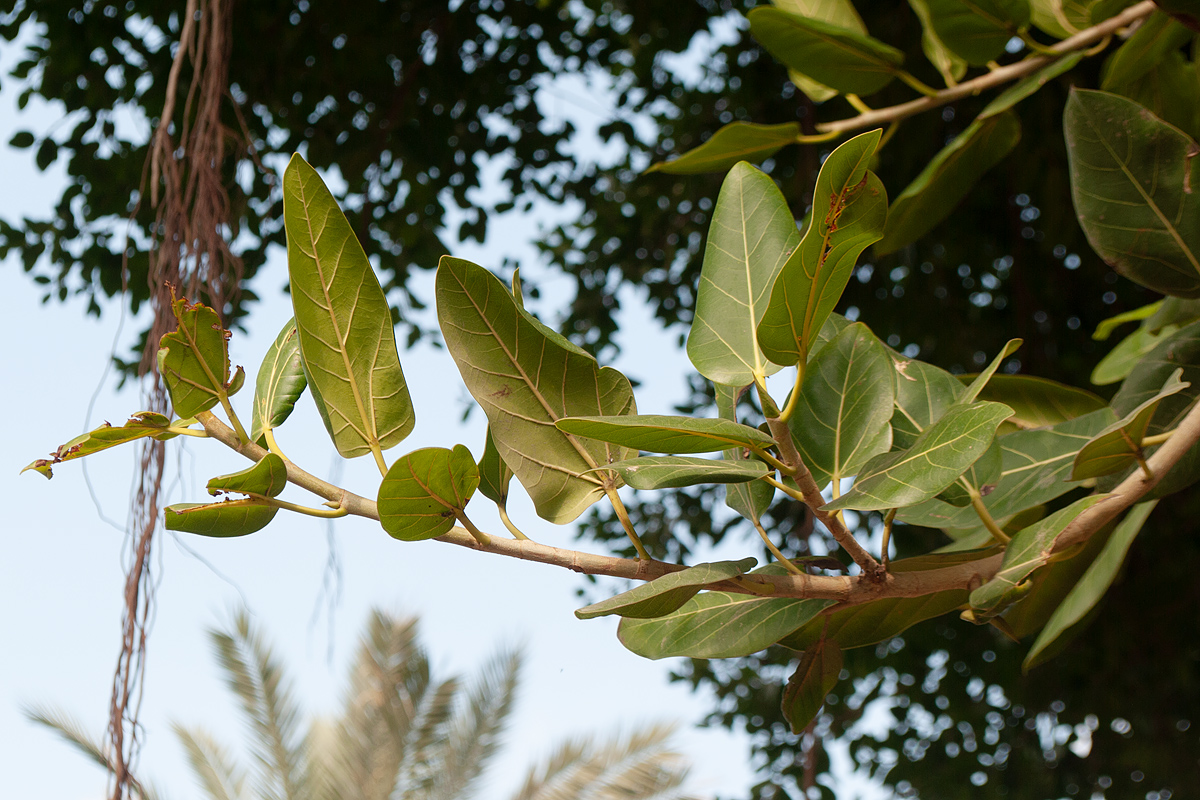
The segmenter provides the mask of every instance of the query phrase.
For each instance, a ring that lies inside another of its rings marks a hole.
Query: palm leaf
[[[222,747],[205,731],[176,724],[172,726],[185,750],[189,764],[196,778],[211,800],[239,800],[244,797],[243,791],[246,777],[244,771],[231,761],[230,757]]]

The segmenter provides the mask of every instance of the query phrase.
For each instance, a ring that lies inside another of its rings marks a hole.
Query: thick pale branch
[[[1139,501],[1155,487],[1166,473],[1193,447],[1200,441],[1200,403],[1196,403],[1170,437],[1145,463],[1150,470],[1136,470],[1116,487],[1108,498],[1090,507],[1068,525],[1056,540],[1053,552],[1059,552],[1086,541],[1092,535],[1119,514]]]
[[[887,597],[912,597],[974,586],[989,579],[1000,566],[999,555],[937,570],[886,574],[879,580],[868,580],[865,576],[775,575],[756,575],[754,579],[775,586],[774,596],[785,597],[833,599],[844,605],[852,605]],[[487,545],[481,544],[465,529],[457,526],[437,540],[479,551],[557,566],[581,573],[639,580],[650,580],[686,568],[682,565],[658,561],[598,555],[540,544],[532,541],[489,536]],[[379,520],[376,502],[328,483],[304,471],[291,462],[285,462],[289,481],[328,500],[335,501],[350,514]],[[262,459],[269,451],[251,442],[241,442],[234,431],[208,411],[197,416],[210,436],[255,462]],[[750,593],[745,588],[727,580],[710,588],[740,593]]]
[[[909,117],[1027,76],[1067,54],[1090,46],[1152,13],[1158,6],[1151,0],[1143,0],[1113,17],[1059,42],[1047,49],[1054,55],[1032,55],[1018,62],[995,69],[982,76],[939,91],[932,95],[897,105],[865,112],[850,118],[817,124],[817,130],[826,133],[840,133],[875,127]]]

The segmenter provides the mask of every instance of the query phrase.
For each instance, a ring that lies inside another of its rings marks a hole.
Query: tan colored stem
[[[901,104],[864,113],[850,118],[817,124],[817,130],[823,132],[846,132],[871,128],[900,119],[906,118],[1027,76],[1067,54],[1087,47],[1109,36],[1114,32],[1147,16],[1158,7],[1152,0],[1143,0],[1113,17],[1059,42],[1048,49],[1055,55],[1032,55],[1016,63],[1001,67],[979,77],[936,92],[931,95]]]

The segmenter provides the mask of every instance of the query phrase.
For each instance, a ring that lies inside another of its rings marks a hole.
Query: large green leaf
[[[227,342],[228,331],[224,330],[219,317],[213,309],[199,304],[190,304],[183,298],[173,299],[172,308],[177,321],[177,330],[163,336],[157,356],[159,370],[167,385],[175,413],[182,417],[192,417],[217,405],[223,397],[231,396],[236,377],[231,380]]]
[[[888,214],[884,234],[875,247],[875,253],[880,255],[892,252],[915,241],[949,216],[982,175],[1008,155],[1020,140],[1021,132],[1019,120],[1015,113],[1009,111],[975,121],[937,154],[893,202]]]
[[[639,450],[676,454],[688,454],[718,451],[736,446],[763,449],[773,447],[775,443],[771,436],[755,428],[727,420],[658,415],[631,415],[622,417],[575,417],[559,420],[556,424],[560,430],[582,437],[608,442]]]
[[[1141,443],[1159,405],[1164,399],[1189,387],[1189,383],[1179,380],[1183,369],[1176,369],[1158,393],[1144,401],[1118,421],[1103,430],[1083,447],[1075,457],[1070,480],[1076,481],[1108,475],[1132,467],[1142,455]]]
[[[1030,22],[1031,12],[1029,0],[928,0],[932,24],[939,37],[949,49],[973,65],[982,66],[1002,55],[1009,40]]]
[[[1004,403],[1015,410],[1011,421],[1023,428],[1035,428],[1053,425],[1090,413],[1106,406],[1104,399],[1088,391],[1036,376],[999,374],[993,376],[986,386],[978,395],[978,399]],[[967,376],[959,376],[961,381]]]
[[[904,60],[902,52],[869,36],[831,24],[811,19],[776,8],[758,7],[748,12],[752,35],[772,55],[787,66],[825,85],[844,93],[870,95],[886,86],[896,75]]]
[[[625,482],[636,489],[647,490],[678,488],[700,484],[744,483],[764,477],[769,471],[765,463],[754,460],[738,461],[699,458],[683,456],[652,456],[619,461],[604,465],[604,469],[609,469],[621,475]]]
[[[826,697],[837,683],[843,664],[842,651],[834,641],[823,639],[807,649],[786,685],[782,701],[782,710],[794,735],[802,733],[824,705]]]
[[[478,464],[478,469],[480,476],[479,491],[485,496],[501,507],[506,507],[509,491],[509,486],[513,473],[500,457],[491,434],[490,426],[487,431],[483,453]]]
[[[830,600],[778,598],[714,591],[699,593],[669,615],[652,620],[622,619],[618,631],[619,639],[626,648],[643,657],[654,659],[677,656],[697,658],[737,658],[763,650],[807,623],[822,610],[832,604]]]
[[[1119,273],[1158,292],[1185,297],[1200,297],[1200,190],[1200,146],[1188,136],[1149,113],[1145,108],[1127,99],[1103,92],[1074,89],[1068,101],[1064,118],[1074,205],[1081,225],[1094,250]]]
[[[775,363],[787,366],[806,360],[816,337],[841,296],[861,251],[881,237],[887,214],[887,197],[881,182],[867,167],[879,143],[882,131],[874,130],[851,138],[832,152],[823,163],[814,188],[814,197],[818,199],[802,241],[787,259],[769,292],[769,303],[757,326],[757,340],[766,356]]]
[[[407,454],[392,464],[379,487],[377,503],[380,521],[385,531],[395,538],[406,541],[416,541],[433,538],[450,531],[479,485],[479,471],[469,450],[460,443],[451,450],[439,447],[423,448]]]
[[[1155,11],[1143,20],[1141,24],[1133,33],[1105,62],[1101,76],[1101,89],[1111,91],[1137,80],[1153,69],[1170,54],[1189,42],[1193,34],[1183,25],[1162,11]]]
[[[681,571],[672,572],[608,599],[576,610],[575,615],[580,619],[589,619],[613,614],[628,618],[648,619],[661,617],[676,611],[706,586],[744,574],[755,566],[756,561],[753,557],[735,561],[728,561],[700,564]]]
[[[755,330],[767,306],[773,284],[783,264],[800,240],[792,214],[778,188],[769,177],[748,164],[738,163],[725,178],[714,209],[698,289],[695,314],[687,342],[687,354],[699,372],[715,383],[736,386],[746,386],[780,369],[766,360],[755,338]]]
[[[909,449],[888,453],[871,459],[862,470],[850,492],[823,507],[829,511],[842,509],[879,510],[905,507],[930,499],[949,486],[987,451],[1000,424],[1012,414],[1012,409],[1000,403],[982,402],[969,405],[954,405],[934,424],[921,433]]]
[[[303,393],[307,384],[300,352],[298,333],[294,320],[289,320],[267,351],[257,376],[253,406],[250,439],[262,446],[266,446],[265,432],[281,425],[291,413],[296,402]]]
[[[1103,596],[1114,581],[1134,540],[1158,501],[1151,501],[1135,505],[1113,531],[1100,554],[1092,563],[1048,621],[1027,655],[1022,667],[1027,670],[1047,659],[1050,646],[1082,620]]]
[[[725,502],[736,513],[753,522],[757,522],[769,507],[774,497],[775,489],[764,481],[754,481],[747,483],[725,484]],[[721,418],[733,422],[737,421],[736,406],[745,387],[730,387],[717,384],[715,388],[717,410]],[[723,459],[736,463],[743,463],[751,459],[749,452],[740,447],[723,450]]]
[[[772,5],[785,11],[810,19],[814,19],[856,33],[865,35],[869,32],[850,0],[772,0]],[[790,69],[789,78],[802,92],[815,102],[820,103],[838,95],[838,91],[818,82],[796,70]]]
[[[926,57],[940,72],[947,86],[951,86],[964,77],[968,66],[965,60],[953,53],[942,41],[934,28],[928,0],[909,0],[909,5],[922,23],[922,48]]]
[[[636,451],[577,438],[554,427],[557,420],[572,416],[621,415],[635,412],[630,381],[614,369],[600,368],[594,360],[559,345],[523,316],[510,292],[494,276],[476,264],[443,256],[436,277],[437,313],[443,336],[470,393],[483,408],[497,452],[529,493],[539,516],[562,525],[575,519],[604,492],[604,477],[590,471],[600,466],[636,456]]]
[[[1038,91],[1047,83],[1074,68],[1084,57],[1084,52],[1077,51],[1054,60],[1037,71],[1021,79],[992,100],[976,118],[981,120],[1000,114]]]
[[[893,352],[892,357],[895,369],[896,407],[891,422],[893,433],[893,446],[900,450],[909,448],[921,433],[942,417],[949,408],[955,404],[965,391],[964,387],[953,374],[922,361],[906,359]]]
[[[651,165],[646,171],[674,174],[695,174],[726,171],[740,161],[762,161],[771,156],[783,146],[796,143],[801,132],[799,124],[794,122],[774,125],[766,125],[737,121],[721,127],[707,141],[672,160]]]
[[[125,443],[148,437],[164,440],[172,439],[179,434],[169,431],[170,427],[186,427],[192,420],[178,421],[173,425],[168,417],[155,412],[145,411],[134,414],[123,426],[114,427],[107,423],[89,432],[72,439],[57,448],[48,459],[37,459],[20,472],[33,469],[51,479],[53,465],[66,461],[84,457]]]
[[[401,442],[414,428],[415,416],[400,364],[389,305],[365,253],[333,197],[315,170],[297,154],[289,162],[283,180],[283,201],[292,299],[305,373],[316,405],[340,456],[350,458],[387,449]]]
[[[1106,499],[1109,495],[1092,495],[1082,499],[1017,533],[1007,547],[1000,569],[989,581],[971,592],[969,602],[972,610],[979,619],[987,619],[999,613],[1022,596],[1026,580],[1033,572],[1049,563],[1055,541],[1070,522],[1096,503]]]
[[[820,487],[853,475],[871,458],[889,450],[892,443],[891,419],[895,400],[895,370],[892,360],[871,331],[862,323],[853,323],[828,344],[808,366],[799,398],[789,424],[797,449]]]
[[[1196,64],[1186,58],[1182,52],[1174,51],[1167,53],[1148,71],[1136,80],[1106,88],[1145,107],[1164,121],[1178,128],[1194,139],[1200,137],[1200,81],[1197,77]]]
[[[166,529],[217,537],[233,537],[251,534],[265,527],[278,512],[278,508],[269,504],[263,499],[277,496],[287,484],[286,466],[279,456],[269,453],[260,461],[245,470],[211,479],[207,486],[209,493],[215,496],[227,493],[238,493],[252,496],[215,503],[202,504],[186,503],[168,506],[165,510],[164,520]]]
[[[999,439],[1002,455],[1002,469],[1000,481],[994,490],[983,499],[992,517],[1001,520],[1054,499],[1078,486],[1068,480],[1075,453],[1093,436],[1116,419],[1112,409],[1105,408],[1046,429],[1015,432]],[[977,527],[979,520],[973,508],[957,508],[935,500],[916,506],[899,510],[896,518],[906,523],[929,527],[965,530]]]

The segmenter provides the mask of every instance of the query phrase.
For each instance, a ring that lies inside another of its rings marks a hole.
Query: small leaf
[[[902,52],[876,39],[835,25],[811,19],[779,9],[759,6],[748,13],[753,37],[782,64],[843,93],[870,95],[886,86],[896,75],[904,60]]]
[[[1046,660],[1048,648],[1065,633],[1082,621],[1107,591],[1115,579],[1134,540],[1158,501],[1136,504],[1114,530],[1102,550],[1051,617],[1032,646],[1023,663],[1023,669],[1027,670]]]
[[[1200,190],[1200,145],[1174,127],[1164,123],[1140,105],[1109,93],[1074,89],[1068,101],[1064,119],[1073,197],[1078,219],[1092,247],[1116,271],[1138,283],[1159,292],[1184,297],[1200,297]]]
[[[1106,61],[1101,73],[1101,89],[1111,91],[1120,86],[1134,82],[1151,70],[1169,54],[1179,49],[1191,40],[1193,33],[1165,12],[1156,10],[1142,21],[1133,33]]]
[[[1014,416],[1009,420],[1026,429],[1053,425],[1073,419],[1103,408],[1107,405],[1102,398],[1088,391],[1036,376],[995,374],[978,395],[978,399],[1003,403],[1014,409]],[[969,376],[958,376],[960,380],[966,380]]]
[[[827,600],[803,600],[712,591],[701,593],[667,616],[649,620],[621,619],[617,635],[626,648],[643,657],[654,659],[677,656],[697,658],[737,658],[763,650],[804,625],[834,601]]]
[[[1098,386],[1109,385],[1123,380],[1128,377],[1146,355],[1156,348],[1162,341],[1169,338],[1178,331],[1178,326],[1168,324],[1156,333],[1152,332],[1147,326],[1143,325],[1119,342],[1095,367],[1090,377],[1091,382]]]
[[[928,0],[932,23],[937,34],[947,47],[973,65],[982,66],[1002,55],[1009,40],[1030,22],[1031,12],[1028,0]]]
[[[1117,328],[1129,322],[1145,320],[1155,315],[1162,307],[1165,301],[1161,300],[1113,316],[1101,321],[1097,326],[1092,335],[1092,339],[1098,341],[1106,341]]]
[[[36,140],[33,134],[28,131],[19,131],[12,136],[9,143],[10,147],[21,149],[29,148],[34,144]]]
[[[579,609],[574,613],[580,620],[615,614],[627,618],[649,619],[661,617],[676,611],[706,586],[744,574],[753,568],[757,562],[753,557],[737,561],[725,561],[701,564],[662,576],[606,600]]]
[[[917,240],[948,217],[983,175],[1010,153],[1022,137],[1019,120],[1014,112],[1003,112],[974,122],[936,155],[895,200],[888,212],[886,228],[874,251],[878,255],[891,253]]]
[[[794,122],[774,125],[766,125],[737,121],[721,127],[706,142],[669,161],[652,164],[645,172],[661,172],[671,174],[696,174],[727,171],[740,161],[759,162],[769,158],[783,146],[796,143],[801,132],[799,124]]]
[[[969,602],[972,610],[979,619],[988,619],[1003,611],[1007,606],[1020,598],[1026,579],[1036,570],[1048,563],[1055,541],[1068,524],[1090,507],[1110,496],[1108,495],[1092,495],[1082,499],[1017,533],[1007,547],[1000,569],[988,582],[971,592]]]
[[[478,465],[480,477],[479,492],[502,508],[506,507],[509,491],[509,486],[513,473],[500,457],[492,437],[489,425],[486,436],[484,449]]]
[[[453,450],[437,447],[419,449],[400,458],[390,467],[379,488],[377,505],[382,526],[392,537],[405,541],[417,541],[437,537],[449,531],[479,485],[479,471],[469,450],[464,445],[455,445]]]
[[[867,463],[850,491],[837,500],[823,506],[828,511],[841,509],[878,510],[906,507],[930,499],[949,486],[987,451],[1001,422],[1012,414],[1012,409],[1000,403],[981,402],[970,405],[954,405],[933,425],[920,434],[909,449],[878,456]]]
[[[1142,454],[1141,443],[1162,400],[1189,387],[1190,383],[1181,381],[1182,369],[1177,369],[1171,375],[1158,394],[1144,401],[1120,420],[1102,431],[1086,444],[1075,457],[1070,480],[1077,481],[1112,474],[1131,467]]]
[[[1039,91],[1044,85],[1074,68],[1084,57],[1084,52],[1076,51],[1055,60],[1014,84],[991,101],[978,116],[976,120],[983,120],[1008,110],[1018,103]]]
[[[747,483],[725,484],[725,499],[726,505],[743,517],[753,522],[757,522],[769,507],[774,497],[775,489],[764,481],[754,481]],[[737,418],[736,409],[737,401],[746,387],[730,387],[717,384],[715,388],[717,410],[721,418],[734,422]],[[740,447],[723,450],[723,459],[736,463],[743,463],[750,460],[749,452]]]
[[[687,341],[687,354],[698,371],[714,383],[744,387],[780,369],[767,361],[753,334],[765,311],[776,276],[800,240],[790,209],[774,182],[760,171],[744,163],[736,165],[724,179],[713,213],[696,300],[696,311]]]
[[[250,438],[261,446],[266,446],[265,431],[279,427],[290,415],[296,402],[303,393],[307,384],[300,352],[298,334],[294,320],[289,320],[268,350],[259,369],[254,396]]]
[[[239,499],[207,504],[184,503],[171,505],[165,509],[164,521],[166,529],[215,537],[234,537],[248,535],[260,530],[270,523],[279,509],[254,499]]]
[[[193,420],[179,421],[173,425],[166,416],[146,410],[133,415],[126,424],[120,427],[114,427],[106,423],[90,432],[74,438],[62,445],[46,459],[37,459],[20,472],[32,469],[51,479],[53,465],[66,461],[84,457],[113,447],[140,439],[150,437],[165,441],[179,435],[167,429],[171,427],[187,427]]]
[[[774,438],[756,428],[721,419],[704,419],[680,416],[650,415],[631,415],[620,417],[572,417],[559,420],[556,424],[560,430],[586,438],[608,442],[638,450],[677,454],[688,454],[717,451],[736,446],[763,449],[775,446]]]
[[[895,395],[894,366],[886,351],[867,327],[861,323],[854,323],[837,336],[807,367],[800,395],[789,424],[797,449],[820,487],[853,475],[871,458],[889,450],[892,443],[890,420],[894,411]]]
[[[791,727],[792,733],[798,735],[803,732],[817,715],[825,702],[825,698],[837,683],[843,664],[842,651],[834,641],[823,638],[816,644],[806,649],[796,669],[787,682],[782,701],[782,710]]]
[[[211,479],[207,485],[208,492],[214,496],[226,493],[239,493],[273,498],[283,491],[287,483],[287,470],[283,459],[276,454],[268,453],[264,458],[251,467],[241,471]]]
[[[742,483],[759,479],[769,474],[768,466],[758,460],[735,461],[708,459],[680,456],[657,456],[636,458],[607,464],[600,468],[617,472],[629,486],[641,490],[649,490],[686,487],[699,484]]]
[[[230,367],[227,345],[229,334],[221,325],[219,317],[213,309],[199,304],[192,305],[182,298],[172,300],[172,308],[178,324],[177,330],[162,337],[158,354],[159,369],[166,382],[175,412],[183,417],[192,417],[217,405],[223,397],[227,397]]]
[[[58,158],[58,144],[52,139],[48,137],[43,139],[36,153],[35,160],[37,166],[39,170],[44,171]]]
[[[390,309],[381,287],[363,249],[334,198],[316,171],[297,154],[289,162],[283,180],[284,221],[287,234],[289,279],[301,354],[312,396],[340,456],[351,458],[387,449],[403,441],[415,426],[415,415],[398,356]]]
[[[831,153],[821,167],[814,190],[815,203],[811,222],[801,242],[780,270],[769,293],[769,302],[757,326],[757,341],[763,352],[774,363],[786,366],[806,360],[816,337],[841,296],[862,250],[881,237],[887,213],[887,197],[881,181],[867,168],[880,140],[883,131],[875,130],[849,139]]]

